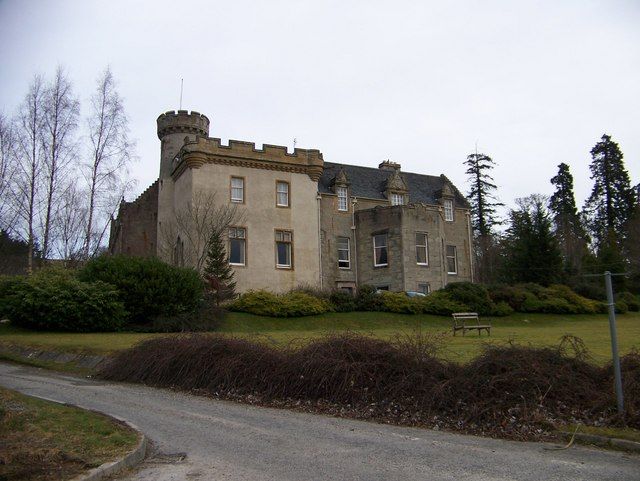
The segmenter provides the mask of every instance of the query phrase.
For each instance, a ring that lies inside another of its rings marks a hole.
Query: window
[[[404,203],[404,197],[402,194],[392,193],[391,196],[391,205],[403,205]]]
[[[418,265],[428,265],[428,254],[427,233],[415,233],[416,257],[416,261]]]
[[[276,268],[292,268],[292,232],[277,230],[275,232],[276,254]]]
[[[348,211],[348,191],[346,187],[337,187],[338,203],[338,210],[341,211]]]
[[[245,265],[246,245],[246,228],[232,227],[229,230],[229,264],[241,266]]]
[[[347,237],[338,237],[337,241],[338,253],[338,265],[340,269],[350,269],[350,239]]]
[[[454,219],[453,201],[451,200],[444,200],[444,213],[445,221],[453,221]]]
[[[446,249],[447,273],[450,274],[457,274],[457,259],[456,246],[448,245],[447,244]]]
[[[387,236],[387,234],[378,234],[373,236],[374,258],[374,267],[388,266]]]
[[[377,286],[377,290],[380,291],[389,291],[389,285],[380,285],[382,286]]]
[[[238,177],[231,177],[231,202],[238,203],[244,203],[244,178]]]
[[[276,186],[276,205],[279,207],[289,207],[289,183],[282,181],[277,181]]]
[[[430,284],[428,283],[418,283],[418,289],[417,291],[422,293],[425,294],[425,295],[430,293]]]

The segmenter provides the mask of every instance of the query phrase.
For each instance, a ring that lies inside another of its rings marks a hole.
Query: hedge
[[[127,313],[115,287],[103,282],[81,282],[70,272],[54,269],[45,269],[36,273],[30,277],[17,277],[0,281],[0,314],[9,318],[14,325],[31,329],[60,331],[83,332],[116,331],[124,326]]]
[[[174,267],[154,258],[132,257],[127,256],[102,256],[88,262],[79,272],[79,279],[89,282],[102,281],[117,287],[126,310],[130,313],[128,321],[134,323],[148,323],[158,318],[193,312],[197,309],[203,296],[204,286],[199,274],[193,269]]]

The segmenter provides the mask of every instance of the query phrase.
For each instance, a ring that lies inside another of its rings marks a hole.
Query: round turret
[[[157,133],[160,140],[167,134],[182,133],[193,134],[208,137],[210,121],[206,116],[195,111],[189,112],[185,110],[178,110],[177,112],[173,111],[169,111],[160,115],[157,120]]]
[[[174,159],[186,141],[194,141],[197,136],[208,137],[210,121],[206,116],[195,111],[178,110],[177,112],[173,111],[169,111],[160,115],[157,119],[157,133],[161,143],[160,178],[163,179],[169,177],[173,171],[174,163]]]

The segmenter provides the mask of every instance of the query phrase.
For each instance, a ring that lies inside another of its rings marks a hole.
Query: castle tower
[[[159,178],[162,180],[170,176],[173,170],[173,160],[184,144],[187,137],[189,142],[195,140],[196,136],[208,137],[210,121],[206,116],[195,111],[189,112],[185,110],[169,111],[160,115],[157,120],[157,133],[158,137],[161,141],[161,150],[160,171]]]

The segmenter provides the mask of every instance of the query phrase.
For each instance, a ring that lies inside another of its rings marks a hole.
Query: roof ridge
[[[373,167],[357,165],[353,164],[346,164],[342,163],[325,161],[324,164],[329,164],[337,166],[356,167],[356,168],[365,169],[377,172],[383,171],[377,167]],[[402,174],[408,174],[422,176],[426,177],[439,178],[442,174],[439,175],[425,174],[414,172],[409,172],[401,170],[399,172]]]

